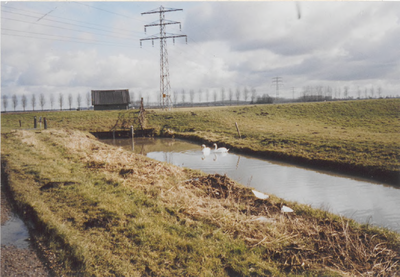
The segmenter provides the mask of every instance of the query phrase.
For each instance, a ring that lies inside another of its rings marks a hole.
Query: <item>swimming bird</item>
[[[214,143],[213,146],[215,147],[214,152],[225,153],[226,153],[230,150],[224,147],[222,147],[218,148],[216,143]]]
[[[202,148],[202,152],[204,156],[208,156],[210,153],[210,148],[208,147],[206,147],[203,143]]]

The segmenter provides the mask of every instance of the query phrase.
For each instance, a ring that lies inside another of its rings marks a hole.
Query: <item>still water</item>
[[[29,248],[29,233],[28,229],[22,220],[16,214],[12,213],[9,220],[5,224],[1,226],[1,245],[13,245],[19,248]]]
[[[129,139],[121,140],[102,140],[102,141],[132,150],[136,153],[145,155],[153,159],[193,169],[198,169],[210,174],[225,174],[240,183],[266,193],[270,193],[287,200],[310,205],[315,208],[320,208],[355,220],[361,223],[367,223],[391,229],[400,233],[400,189],[398,188],[348,176],[313,170],[301,167],[259,159],[233,153],[220,153],[214,154],[212,150],[210,155],[203,156],[200,145],[177,139],[159,138],[135,138],[134,143]]]

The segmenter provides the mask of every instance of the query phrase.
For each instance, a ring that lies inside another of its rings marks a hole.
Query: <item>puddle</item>
[[[5,224],[1,226],[1,245],[8,246],[12,245],[18,248],[28,248],[30,244],[29,239],[30,236],[27,228],[23,221],[15,214],[11,212],[9,220]]]

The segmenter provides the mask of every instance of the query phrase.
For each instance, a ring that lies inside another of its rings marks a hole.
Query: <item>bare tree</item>
[[[3,107],[5,112],[7,111],[8,103],[8,97],[7,95],[3,95],[2,97],[3,103]]]
[[[177,104],[178,99],[178,95],[177,91],[174,91],[173,94],[173,100],[175,107]]]
[[[130,102],[133,107],[134,103],[134,95],[135,97],[134,92],[130,92]]]
[[[58,101],[59,100],[60,109],[62,112],[63,102],[63,94],[61,93],[59,93],[59,97]]]
[[[230,103],[230,105],[232,105],[233,93],[232,89],[229,89],[228,94],[229,99]]]
[[[249,92],[250,92],[245,86],[243,93],[244,97],[244,101],[245,99],[246,103],[249,96]]]
[[[14,94],[12,97],[12,99],[14,111],[16,110],[16,106],[18,105],[18,99],[16,95]]]
[[[184,106],[185,100],[185,91],[183,88],[182,93],[182,102]]]
[[[256,90],[257,89],[253,88],[251,90],[251,102],[254,103],[255,103],[256,99]]]
[[[195,94],[194,90],[190,90],[189,93],[191,103],[192,107],[194,103],[194,98]]]
[[[68,95],[68,101],[70,111],[71,109],[72,103],[73,97],[72,99],[72,95],[70,92]]]
[[[46,102],[45,98],[43,93],[42,92],[39,96],[39,101],[42,111],[43,111],[44,106]]]
[[[53,109],[54,101],[54,95],[52,94],[50,94],[50,100],[49,98],[50,101],[51,109]]]
[[[217,101],[217,91],[214,90],[213,96],[215,104]]]
[[[27,104],[27,97],[24,95],[22,95],[22,100],[21,100],[23,108],[24,112]]]
[[[344,98],[348,98],[348,91],[349,89],[346,85],[344,88]]]
[[[203,102],[202,101],[202,93],[203,93],[202,89],[199,89],[198,96],[199,94],[199,103]]]
[[[206,92],[206,102],[210,101],[209,100],[209,89],[207,89]]]
[[[82,108],[81,107],[82,98],[80,93],[78,93],[77,98],[78,109]]]
[[[223,87],[221,90],[221,98],[222,104],[225,100],[225,90]]]
[[[36,102],[36,98],[35,94],[32,94],[31,102],[33,111],[35,110]]]
[[[87,92],[86,97],[86,101],[88,109],[89,108],[91,104],[91,97],[90,92]]]
[[[236,90],[236,95],[237,105],[239,103],[240,95],[240,90],[238,87]]]
[[[371,87],[370,91],[371,97],[372,98],[374,98],[374,87]]]
[[[379,98],[381,98],[382,92],[382,88],[380,87],[378,87],[377,91]]]

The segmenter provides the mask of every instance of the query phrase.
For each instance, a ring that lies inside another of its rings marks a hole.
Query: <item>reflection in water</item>
[[[279,163],[262,160],[232,153],[212,153],[207,156],[203,156],[201,146],[181,140],[161,139],[139,140],[135,139],[135,153],[140,153],[157,160],[202,171],[211,174],[217,173],[226,175],[240,183],[251,187],[261,192],[272,194],[287,200],[311,205],[315,208],[319,208],[354,219],[362,223],[368,223],[392,229],[400,233],[400,210],[398,206],[400,199],[400,189],[371,182],[325,172],[321,172]],[[124,142],[119,142],[121,146]]]

